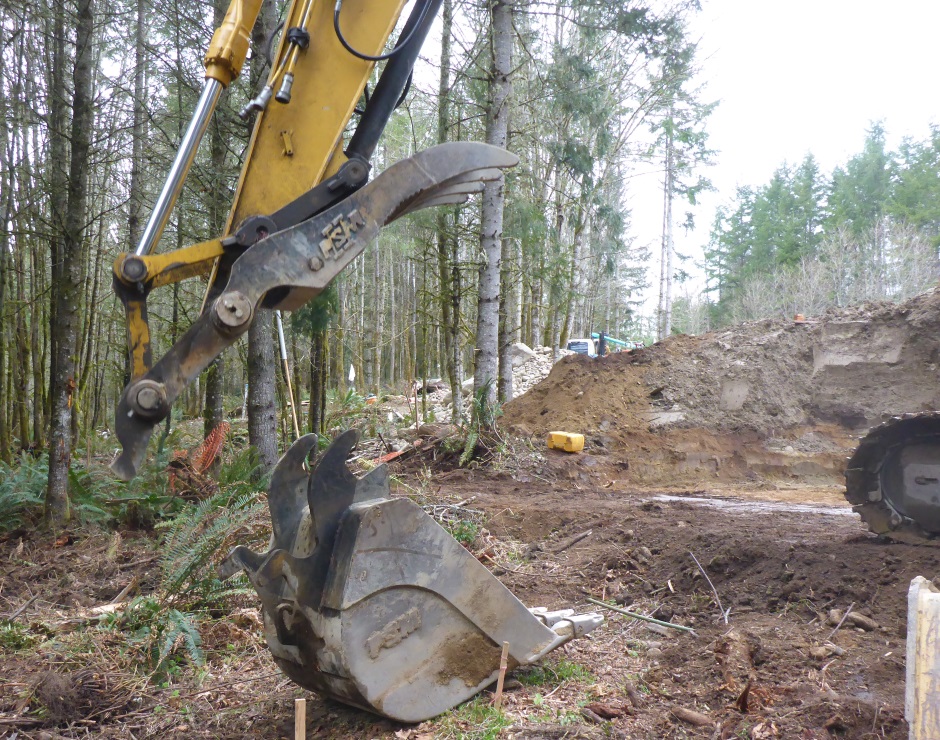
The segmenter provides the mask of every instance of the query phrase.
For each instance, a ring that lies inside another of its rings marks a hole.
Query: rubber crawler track
[[[900,542],[940,547],[940,533],[931,533],[920,526],[917,522],[895,510],[889,503],[890,491],[885,495],[882,467],[889,454],[901,446],[932,440],[940,446],[940,412],[925,412],[894,417],[869,431],[861,440],[848,462],[845,474],[846,482],[845,496],[872,532]]]

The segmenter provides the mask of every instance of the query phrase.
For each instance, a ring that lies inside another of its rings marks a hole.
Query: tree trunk
[[[321,434],[324,428],[323,410],[325,394],[326,364],[325,360],[326,332],[320,331],[312,335],[310,351],[310,397],[308,411],[309,431],[314,433]]]
[[[378,396],[381,391],[381,385],[384,331],[385,298],[388,287],[386,278],[390,273],[382,269],[382,252],[381,239],[376,239],[373,247],[375,258],[374,262],[375,274],[373,283],[375,295],[372,341],[371,385],[370,390]]]
[[[45,500],[45,518],[52,527],[61,528],[69,519],[68,475],[72,445],[71,430],[72,396],[75,385],[76,352],[78,332],[78,314],[76,310],[81,297],[80,258],[84,235],[90,141],[94,118],[92,90],[93,66],[92,45],[94,24],[92,0],[78,0],[75,28],[75,51],[71,132],[71,149],[68,178],[68,195],[62,244],[60,281],[56,304],[56,321],[53,330],[56,340],[55,373],[52,378],[52,421],[51,425],[48,485]],[[65,13],[60,5],[56,12]]]
[[[13,377],[15,388],[27,388],[29,381],[29,365],[30,347],[25,312],[17,311],[15,323],[16,354]],[[28,394],[16,394],[15,398],[16,406],[16,425],[21,449],[30,449]],[[25,306],[27,302],[24,280],[16,280],[16,295],[17,303],[21,306]],[[19,249],[16,255],[16,270],[19,275],[25,275],[27,271],[26,255]]]
[[[460,328],[462,289],[462,282],[460,270],[460,241],[456,234],[451,234],[448,240],[450,247],[450,275],[449,279],[450,291],[450,312],[451,322],[448,329],[442,333],[446,339],[447,332],[451,335],[444,353],[440,358],[439,365],[446,365],[450,377],[457,380],[455,384],[452,379],[453,397],[452,421],[459,424],[463,416],[463,381],[464,367],[462,359],[462,353]]]
[[[259,461],[265,472],[270,471],[278,460],[277,430],[277,418],[275,402],[275,353],[272,339],[273,327],[273,314],[270,310],[260,309],[248,331],[248,420],[249,442],[256,450]]]
[[[145,94],[145,75],[147,63],[145,43],[146,33],[146,0],[137,0],[137,16],[135,32],[135,54],[131,173],[128,201],[128,235],[127,252],[134,252],[140,239],[142,229],[141,222],[144,192],[143,185],[143,152],[148,130]]]
[[[387,379],[389,387],[396,389],[396,370],[398,349],[403,346],[407,346],[407,338],[403,336],[400,340],[396,334],[396,324],[395,317],[397,312],[405,306],[396,302],[396,277],[400,269],[398,264],[392,264],[390,270],[391,280],[388,287],[389,295],[389,335],[390,339],[388,356],[389,368]]]
[[[504,237],[501,241],[501,260],[502,266],[500,279],[499,324],[498,334],[499,354],[498,363],[499,380],[498,389],[498,401],[502,404],[513,399],[513,378],[511,352],[515,319],[515,312],[512,303],[512,252],[511,241]]]
[[[343,277],[339,276],[335,282],[337,293],[337,300],[338,310],[334,321],[333,340],[334,349],[331,353],[331,364],[335,387],[340,391],[345,392],[346,386],[345,347],[345,323],[347,319],[345,282]]]
[[[217,113],[211,124],[209,145],[211,165],[210,176],[216,184],[209,192],[209,224],[213,235],[221,234],[225,224],[228,207],[225,190],[220,184],[224,182],[226,143]],[[224,420],[224,389],[225,355],[223,352],[207,368],[205,375],[205,404],[203,412],[204,423],[203,428],[204,437],[208,437],[211,431]],[[214,15],[214,26],[218,27],[223,20],[227,6],[226,0],[215,0],[213,5]]]
[[[671,335],[672,303],[673,219],[672,214],[673,192],[673,146],[671,128],[667,132],[664,184],[664,196],[663,219],[661,253],[661,266],[657,339],[661,340]]]
[[[207,368],[205,376],[205,405],[203,413],[204,422],[203,429],[204,438],[208,436],[210,432],[224,420],[224,357],[220,355]]]
[[[442,358],[442,374],[446,374],[452,395],[452,422],[459,422],[462,409],[462,375],[459,360],[460,333],[459,294],[459,274],[456,259],[456,238],[453,234],[453,209],[439,208],[436,215],[437,276],[439,285],[437,293],[441,319],[441,338],[443,346],[438,353]],[[438,99],[437,144],[445,143],[449,140],[453,17],[453,0],[444,0],[442,7],[442,39]],[[419,378],[426,380],[431,365],[428,356],[434,343],[428,340],[426,326],[428,319],[426,315],[421,319],[425,324],[425,336],[421,343],[423,356],[419,368]],[[453,312],[456,304],[458,311]],[[426,408],[426,396],[423,403]]]
[[[480,233],[480,249],[483,259],[479,279],[474,390],[477,395],[485,389],[485,401],[492,403],[496,398],[496,385],[498,370],[498,322],[501,264],[501,244],[505,195],[504,178],[486,184],[483,192]],[[491,0],[491,30],[492,66],[489,80],[486,143],[505,148],[508,136],[509,97],[511,93],[510,71],[512,38],[512,5],[505,0]]]
[[[272,311],[261,309],[257,313],[248,333],[248,423],[250,444],[256,449],[260,463],[266,472],[272,469],[278,458],[277,435],[277,416],[275,406],[275,382],[276,362],[272,339],[273,325]],[[253,49],[264,49],[274,29],[274,9],[271,0],[264,0],[252,33]],[[262,55],[256,54],[251,59],[251,75],[253,80],[260,80],[266,61]]]
[[[577,323],[579,302],[583,294],[583,278],[581,266],[584,248],[584,236],[587,220],[586,205],[582,202],[587,200],[585,190],[582,189],[582,201],[581,210],[576,219],[572,235],[571,262],[568,278],[569,282],[566,292],[566,308],[559,345],[564,347],[572,337],[581,335],[573,333],[578,327]]]
[[[7,354],[5,333],[1,328],[6,326],[7,319],[5,315],[5,293],[9,270],[9,229],[0,229],[0,390],[4,389],[7,379],[6,368]],[[12,167],[12,144],[8,135],[8,127],[0,127],[0,177],[6,182],[0,181],[5,189],[5,196],[3,200],[3,224],[9,224],[13,216],[13,199],[14,183]],[[8,464],[12,463],[11,438],[5,401],[0,400],[0,461]],[[6,89],[4,56],[0,54],[0,89]],[[14,100],[19,96],[14,92]]]
[[[68,158],[68,117],[65,69],[68,59],[66,51],[66,6],[64,0],[54,0],[51,32],[47,30],[52,41],[51,61],[49,65],[49,80],[47,89],[49,138],[48,154],[45,162],[49,183],[50,227],[50,283],[49,287],[50,327],[57,327],[58,292],[63,265],[62,244],[68,196],[67,174],[65,169]],[[50,379],[56,377],[57,344],[57,331],[51,330],[50,335]],[[52,423],[52,397],[54,382],[50,382],[50,388],[44,404],[44,414],[50,427]]]

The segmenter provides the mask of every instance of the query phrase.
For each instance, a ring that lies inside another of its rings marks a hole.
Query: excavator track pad
[[[940,546],[940,412],[925,412],[894,417],[871,430],[861,441],[846,465],[846,497],[873,532],[899,542]]]
[[[419,722],[467,700],[497,679],[503,642],[509,642],[509,667],[532,663],[557,647],[596,628],[604,619],[599,614],[529,609],[418,505],[406,498],[390,498],[387,468],[383,464],[359,479],[347,469],[346,459],[359,438],[354,430],[340,435],[316,462],[307,462],[318,441],[313,433],[298,440],[281,459],[272,476],[269,500],[274,535],[269,553],[261,555],[241,546],[235,548],[220,568],[223,578],[243,569],[262,602],[266,641],[277,664],[296,683],[323,695],[403,722]]]

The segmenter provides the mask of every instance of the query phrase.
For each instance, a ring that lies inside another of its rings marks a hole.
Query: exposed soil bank
[[[623,477],[638,483],[783,480],[838,482],[846,458],[864,430],[895,414],[940,408],[940,383],[936,382],[940,347],[940,295],[935,290],[902,304],[866,304],[805,321],[763,320],[695,337],[679,335],[642,350],[593,359],[578,355],[563,358],[540,385],[506,405],[503,423],[509,430],[525,436],[561,430],[586,433],[589,452],[608,451],[630,466]]]

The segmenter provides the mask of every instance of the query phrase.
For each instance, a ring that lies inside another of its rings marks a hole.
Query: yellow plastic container
[[[572,453],[582,451],[584,446],[584,434],[571,433],[559,431],[553,431],[548,434],[548,447],[551,449],[557,449]]]

